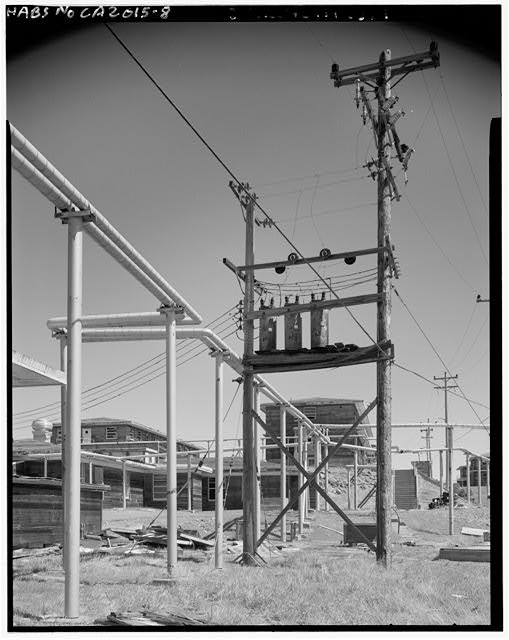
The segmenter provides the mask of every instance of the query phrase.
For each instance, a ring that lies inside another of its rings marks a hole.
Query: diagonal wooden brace
[[[342,446],[347,438],[357,427],[362,421],[377,404],[376,398],[359,417],[355,421],[332,450],[328,454],[322,461],[318,468],[314,470],[311,474],[306,474],[314,478],[318,475],[321,470]],[[267,537],[286,513],[297,501],[300,494],[312,483],[308,480],[301,488],[296,495],[287,505],[263,534],[257,543],[257,547]],[[266,431],[271,439],[279,446],[282,443],[267,432],[265,424],[261,421],[262,426]],[[287,451],[283,447],[282,451],[287,455]],[[255,416],[255,419],[260,422],[259,416]],[[325,498],[330,503],[329,500]]]
[[[297,502],[298,498],[303,491],[313,484],[320,494],[343,519],[355,529],[373,551],[377,550],[372,543],[367,538],[346,515],[317,483],[315,479],[323,468],[342,446],[347,438],[377,404],[377,399],[375,398],[365,411],[357,419],[347,431],[342,438],[322,461],[320,465],[310,474],[304,469],[289,450],[279,440],[270,433],[264,421],[253,411],[253,416],[265,431],[267,435],[295,465],[302,473],[306,476],[307,480],[258,540],[255,546],[259,546],[268,536],[289,509]]]

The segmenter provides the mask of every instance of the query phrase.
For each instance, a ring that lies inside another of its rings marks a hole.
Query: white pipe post
[[[190,452],[187,455],[187,487],[188,507],[188,511],[192,511],[192,478],[191,467]]]
[[[254,476],[253,480],[255,489],[254,492],[255,501],[254,508],[254,521],[255,543],[260,538],[261,508],[261,462],[260,439],[260,428],[257,420],[253,420],[253,427],[254,449],[254,461],[253,470]],[[255,381],[254,388],[254,411],[259,417],[260,413],[260,396],[259,385]]]
[[[327,460],[327,462],[324,469],[324,476],[325,490],[328,494],[329,488],[329,463]],[[329,452],[329,448],[327,444],[324,445],[325,449],[325,454],[327,458]],[[327,500],[325,503],[325,511],[329,511],[330,507],[329,503]],[[329,431],[327,428],[325,432],[326,437],[330,436],[329,435]]]
[[[486,464],[486,471],[487,475],[486,479],[487,493],[487,497],[491,496],[490,495],[490,462],[489,460]]]
[[[353,454],[354,456],[354,469],[353,471],[354,475],[353,498],[353,508],[355,512],[358,507],[358,457],[357,450],[354,450]]]
[[[302,464],[306,472],[308,469],[308,436],[307,431],[303,439],[303,460]],[[308,513],[310,506],[310,496],[309,487],[305,489],[303,496],[304,496],[304,518],[307,518],[309,514]],[[304,476],[303,478],[303,484],[304,482]]]
[[[304,495],[305,494],[301,493],[298,500],[298,516],[299,534],[303,535],[304,523]],[[302,423],[298,420],[298,455],[297,460],[302,466],[303,460],[303,430]],[[303,479],[303,475],[299,469],[298,474],[298,489],[300,489],[304,483]]]
[[[65,496],[65,457],[66,421],[67,385],[61,385],[60,389],[61,407],[61,470],[62,492],[62,496]],[[66,374],[67,368],[67,336],[65,332],[61,332],[58,337],[59,341],[60,361],[60,370]],[[62,512],[62,526],[63,540],[65,537],[65,524],[66,520],[65,507],[65,499],[63,499]],[[63,566],[65,566],[65,559],[66,549],[64,544],[62,550]]]
[[[48,461],[46,456],[43,456],[43,477],[46,478],[47,478],[48,474]]]
[[[176,326],[175,309],[166,307],[166,345],[167,419],[167,546],[167,569],[170,578],[174,578],[176,574],[177,558],[177,466],[176,443],[177,436],[176,421]]]
[[[122,508],[125,509],[127,508],[127,479],[126,462],[124,459],[122,462]]]
[[[466,462],[466,470],[467,492],[467,503],[470,504],[470,494],[471,490],[470,483],[470,455],[467,451],[465,454]]]
[[[67,311],[68,324],[67,329],[68,342],[67,355],[67,401],[66,430],[64,445],[65,466],[64,471],[64,504],[65,522],[64,526],[65,616],[69,618],[79,618],[80,548],[80,459],[81,437],[81,365],[82,350],[81,335],[82,292],[83,226],[83,219],[78,215],[69,215],[68,222],[68,288]]]
[[[347,496],[348,510],[351,510],[351,471],[348,467],[347,472]]]
[[[216,457],[216,480],[215,503],[215,527],[216,531],[215,548],[215,569],[223,569],[223,484],[224,480],[223,459],[223,354],[220,350],[215,357],[215,435]]]
[[[477,457],[477,475],[478,497],[478,502],[480,506],[482,503],[482,491],[481,487],[482,483],[481,472],[481,459]]]
[[[286,455],[280,450],[280,485],[281,511],[285,508],[287,504],[286,473]],[[284,404],[280,404],[280,440],[283,445],[286,446],[286,410]],[[286,533],[287,523],[285,514],[281,519],[281,540],[286,543]]]
[[[441,448],[439,452],[440,464],[440,492],[441,496],[444,489],[444,484],[443,479],[444,481],[443,474],[443,451]]]
[[[320,452],[321,454],[321,443],[319,438],[316,435],[314,440],[315,448],[315,469],[320,465],[321,459]],[[317,490],[316,495],[316,511],[320,511],[321,505],[320,506],[321,497]],[[316,480],[319,484],[319,476],[317,476]]]

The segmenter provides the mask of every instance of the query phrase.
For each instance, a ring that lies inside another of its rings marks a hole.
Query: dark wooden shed
[[[12,517],[13,549],[20,548],[42,547],[63,542],[63,512],[62,481],[54,478],[20,477],[12,477]],[[81,523],[88,532],[99,532],[102,528],[103,492],[107,492],[109,488],[104,485],[81,484]]]

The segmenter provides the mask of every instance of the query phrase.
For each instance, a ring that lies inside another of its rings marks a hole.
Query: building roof
[[[54,369],[45,364],[12,349],[12,386],[16,388],[23,387],[58,386],[66,385],[66,376],[63,371]]]
[[[61,451],[61,445],[48,442],[43,442],[32,439],[21,439],[13,441],[12,446],[12,451],[14,456],[19,455],[43,454],[58,453]]]

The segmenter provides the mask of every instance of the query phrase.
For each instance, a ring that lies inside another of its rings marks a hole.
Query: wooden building
[[[62,481],[54,478],[28,477],[12,477],[12,545],[14,549],[40,547],[63,543],[63,514]],[[80,518],[82,526],[89,532],[99,532],[102,528],[102,512],[103,492],[107,492],[107,486],[96,484],[81,484]]]
[[[333,425],[342,425],[340,426],[326,426],[332,441],[337,441],[366,408],[363,401],[359,400],[332,398],[311,397],[302,399],[291,400],[292,404],[311,420],[314,424]],[[261,410],[265,412],[265,421],[270,432],[279,438],[280,430],[280,404],[273,403],[261,404]],[[346,444],[355,444],[363,446],[370,446],[370,440],[373,436],[372,426],[365,419],[358,427],[355,433],[347,437]],[[353,460],[353,451],[349,449],[342,449],[332,459],[330,464],[350,464]],[[286,412],[286,424],[287,438],[296,440],[298,423],[294,416]],[[281,453],[279,449],[269,449],[266,456],[268,460],[280,460]],[[358,462],[364,464],[371,461],[365,453],[359,452]],[[311,459],[314,454],[313,446],[308,448]]]
[[[82,419],[81,426],[81,443],[82,449],[118,457],[131,456],[140,459],[140,455],[148,463],[154,463],[158,461],[157,455],[166,451],[166,434],[156,429],[131,420],[104,417],[100,418]],[[58,444],[62,443],[62,430],[60,421],[52,424],[51,443]],[[177,451],[189,451],[196,450],[195,446],[182,440],[177,440]]]
[[[469,465],[470,469],[470,487],[477,487],[479,482],[478,458],[471,456]],[[488,467],[489,463],[487,460],[481,459],[480,470],[480,482],[481,486],[486,487],[488,484]],[[466,464],[458,467],[459,474],[458,485],[462,487],[467,487],[467,479]],[[488,453],[482,455],[486,458],[490,458],[490,454]]]

